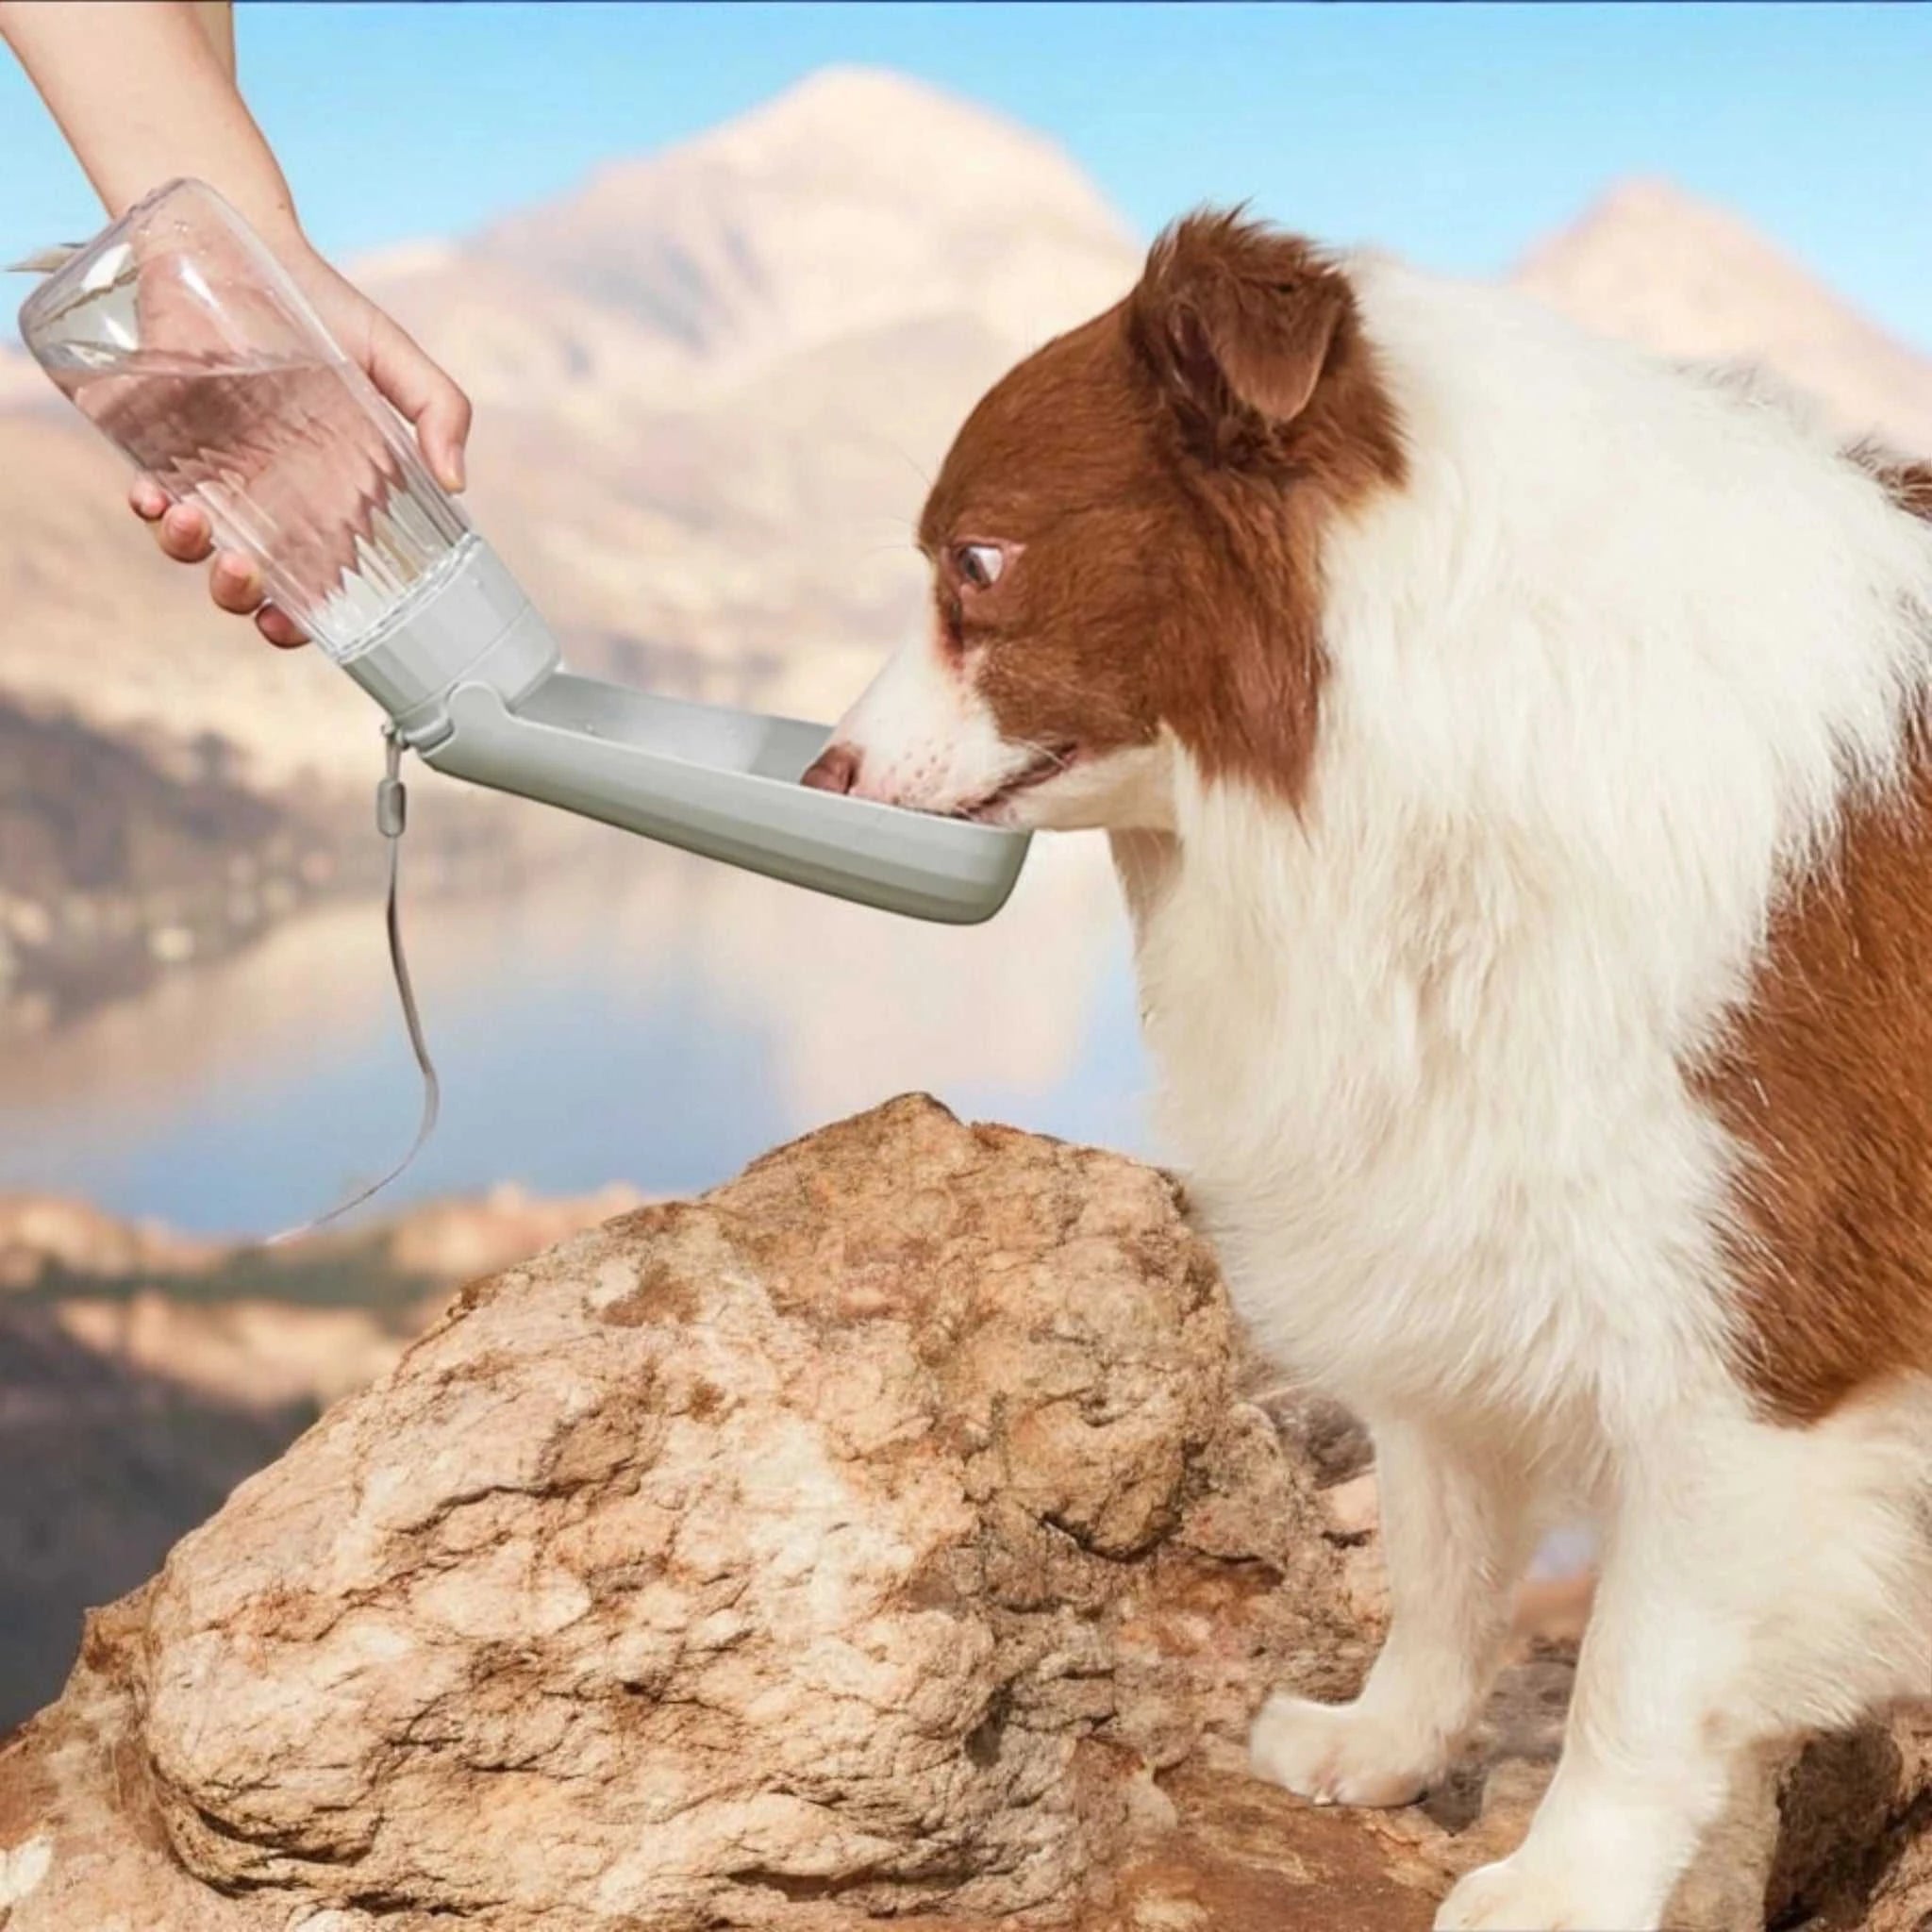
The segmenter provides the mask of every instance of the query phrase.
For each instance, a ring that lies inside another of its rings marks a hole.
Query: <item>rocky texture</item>
[[[771,1157],[703,1202],[646,1208],[473,1289],[383,1382],[345,1403],[176,1550],[152,1591],[97,1624],[69,1700],[29,1733],[11,1781],[80,1765],[75,1725],[120,1727],[142,1765],[149,1819],[199,1883],[238,1895],[232,1924],[280,1925],[302,1899],[408,1924],[444,1910],[500,1926],[832,1924],[938,1907],[985,1919],[1078,1896],[1165,1811],[1152,1776],[1195,1753],[1204,1726],[1241,1727],[1260,1652],[1317,1687],[1340,1688],[1353,1663],[1339,1569],[1308,1482],[1234,1389],[1235,1338],[1209,1255],[1179,1216],[1172,1183],[1126,1160],[959,1124],[916,1100],[898,1104]],[[8,1932],[103,1921],[160,1881],[130,1845],[60,1845]],[[54,1808],[77,1817],[85,1794],[68,1786]]]
[[[1127,1824],[1141,1769],[1186,1752],[1184,1704],[1162,1692],[1167,1657],[1140,1639],[1121,1564],[1183,1537],[1175,1560],[1215,1535],[1215,1491],[1257,1446],[1227,1392],[1227,1321],[1208,1255],[1174,1221],[1167,1188],[1145,1171],[1071,1155],[1044,1161],[1019,1136],[966,1133],[934,1110],[909,1108],[760,1165],[706,1205],[649,1210],[479,1292],[371,1397],[343,1408],[171,1560],[149,1616],[144,1701],[163,1816],[192,1868],[230,1885],[297,1881],[341,1898],[695,1925],[749,1914],[761,1896],[841,1894],[854,1907],[937,1899],[987,1909],[1039,1905],[1070,1890]],[[492,1874],[478,1853],[555,1816],[570,1852]],[[1291,1530],[1294,1497],[1282,1493],[1276,1533]]]
[[[505,1188],[481,1200],[425,1203],[371,1225],[269,1251],[179,1235],[160,1226],[118,1221],[80,1204],[47,1197],[0,1196],[0,1471],[35,1471],[33,1481],[0,1481],[0,1728],[21,1719],[54,1693],[72,1662],[86,1606],[106,1602],[149,1576],[175,1540],[216,1509],[237,1483],[270,1460],[329,1403],[386,1372],[467,1274],[518,1259],[639,1198],[622,1188],[579,1200],[539,1200]]]
[[[1352,1688],[1376,1632],[1376,1592],[1350,1571],[1375,1541],[1373,1482],[1345,1418],[1270,1391],[1276,1425],[1241,1392],[1246,1370],[1214,1270],[1168,1179],[1119,1158],[957,1122],[930,1102],[906,1099],[778,1152],[703,1201],[641,1208],[471,1289],[382,1382],[343,1403],[175,1551],[156,1582],[95,1619],[67,1694],[0,1753],[0,1922],[8,1932],[851,1932],[887,1920],[926,1932],[1058,1926],[1103,1932],[1422,1932],[1453,1875],[1514,1842],[1549,1772],[1568,1690],[1569,1650],[1532,1629],[1465,1760],[1422,1806],[1381,1815],[1317,1811],[1244,1777],[1239,1742],[1248,1711],[1273,1682],[1332,1697]],[[1932,1729],[1904,1720],[1766,1764],[1673,1918],[1696,1932],[1916,1927],[1932,1902],[1924,1840]]]

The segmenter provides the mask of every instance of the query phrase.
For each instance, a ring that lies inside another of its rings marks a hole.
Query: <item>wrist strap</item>
[[[422,1108],[415,1137],[402,1158],[377,1179],[358,1189],[318,1216],[271,1236],[262,1245],[275,1246],[304,1237],[340,1219],[391,1184],[413,1163],[434,1131],[440,1110],[440,1081],[426,1043],[402,938],[399,909],[399,862],[401,842],[407,821],[407,791],[399,774],[403,745],[391,727],[385,725],[386,769],[376,790],[376,826],[388,843],[386,929],[391,969],[408,1036],[422,1079]]]

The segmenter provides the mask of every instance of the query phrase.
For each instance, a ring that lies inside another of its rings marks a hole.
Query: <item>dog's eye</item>
[[[1004,553],[998,545],[984,543],[969,543],[959,546],[956,554],[957,568],[963,581],[978,589],[989,589],[999,579],[1004,564]]]

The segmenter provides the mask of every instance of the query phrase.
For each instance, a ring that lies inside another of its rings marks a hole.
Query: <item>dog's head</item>
[[[919,540],[934,575],[931,631],[900,650],[841,722],[805,782],[908,807],[1018,826],[1131,828],[1170,824],[1173,758],[1184,754],[1207,776],[1240,775],[1293,800],[1312,749],[1321,675],[1320,536],[1333,514],[1402,474],[1401,441],[1344,273],[1302,242],[1226,215],[1195,215],[1162,236],[1127,300],[1023,361],[981,400],[958,436],[922,515]]]

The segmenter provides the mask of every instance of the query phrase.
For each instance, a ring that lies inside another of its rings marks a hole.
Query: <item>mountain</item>
[[[484,396],[510,404],[529,400],[534,382],[564,394],[591,388],[683,410],[832,344],[898,337],[907,326],[968,322],[995,341],[1029,343],[1118,293],[1136,256],[1124,227],[1093,188],[1053,144],[980,108],[890,74],[836,68],[819,73],[758,111],[663,155],[607,166],[562,204],[519,213],[395,281],[436,285],[459,315],[477,279],[519,287],[522,312],[550,329],[551,358],[502,365],[480,354],[469,373]],[[461,321],[456,323],[449,353],[461,358]]]
[[[1533,250],[1515,272],[1516,284],[1587,325],[1673,356],[1707,359],[1760,361],[1824,403],[1839,425],[1852,434],[1876,429],[1906,450],[1932,452],[1932,358],[1886,334],[1740,218],[1661,180],[1637,179],[1615,186],[1573,225]]]
[[[0,695],[0,996],[14,1018],[37,1025],[71,1008],[132,990],[159,963],[222,953],[339,881],[342,827],[306,823],[299,811],[258,795],[228,776],[225,741],[207,732],[184,741],[148,734],[140,744],[84,725],[71,716],[32,711]],[[367,866],[367,852],[342,856]]]

